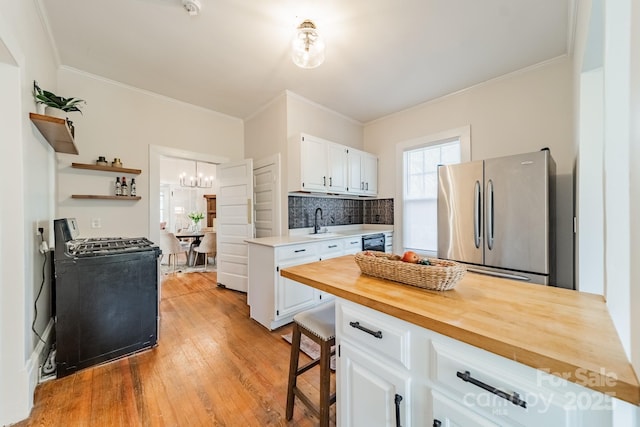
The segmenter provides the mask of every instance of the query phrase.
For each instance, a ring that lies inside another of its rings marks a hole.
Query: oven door
[[[362,237],[362,251],[367,250],[385,252],[385,237],[383,233],[378,233],[380,234],[366,235]]]

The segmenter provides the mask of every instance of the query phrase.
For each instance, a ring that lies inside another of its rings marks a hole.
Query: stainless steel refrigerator
[[[465,263],[470,271],[476,271],[539,284],[554,284],[553,220],[555,164],[547,148],[537,152],[451,165],[442,165],[438,169],[438,257]]]

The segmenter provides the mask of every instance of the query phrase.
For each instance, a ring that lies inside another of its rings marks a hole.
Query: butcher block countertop
[[[558,288],[517,282],[468,272],[453,290],[445,291],[431,291],[361,274],[352,254],[341,257],[282,269],[280,275],[343,298],[534,368],[561,375],[569,381],[606,393],[635,405],[640,405],[640,385],[632,367],[626,356],[602,296]]]

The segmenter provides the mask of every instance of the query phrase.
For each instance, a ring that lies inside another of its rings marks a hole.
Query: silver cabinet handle
[[[494,213],[493,206],[494,202],[493,187],[493,183],[491,179],[487,183],[487,192],[486,196],[487,206],[487,219],[486,217],[487,225],[487,231],[486,236],[487,242],[487,246],[489,250],[493,249],[494,237]]]
[[[481,217],[482,202],[481,195],[481,189],[480,182],[476,181],[475,185],[474,194],[474,237],[475,247],[479,248],[481,243],[480,239]]]

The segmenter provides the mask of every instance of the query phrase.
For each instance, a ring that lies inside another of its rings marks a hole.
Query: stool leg
[[[321,344],[320,376],[320,427],[328,427],[329,425],[330,391],[330,368],[331,350],[332,340],[327,341],[322,341]]]
[[[294,388],[296,387],[300,348],[301,334],[300,330],[297,324],[294,322],[292,334],[291,352],[289,373],[287,394],[286,417],[287,420],[291,420],[293,417],[294,401],[295,397],[294,392]]]

